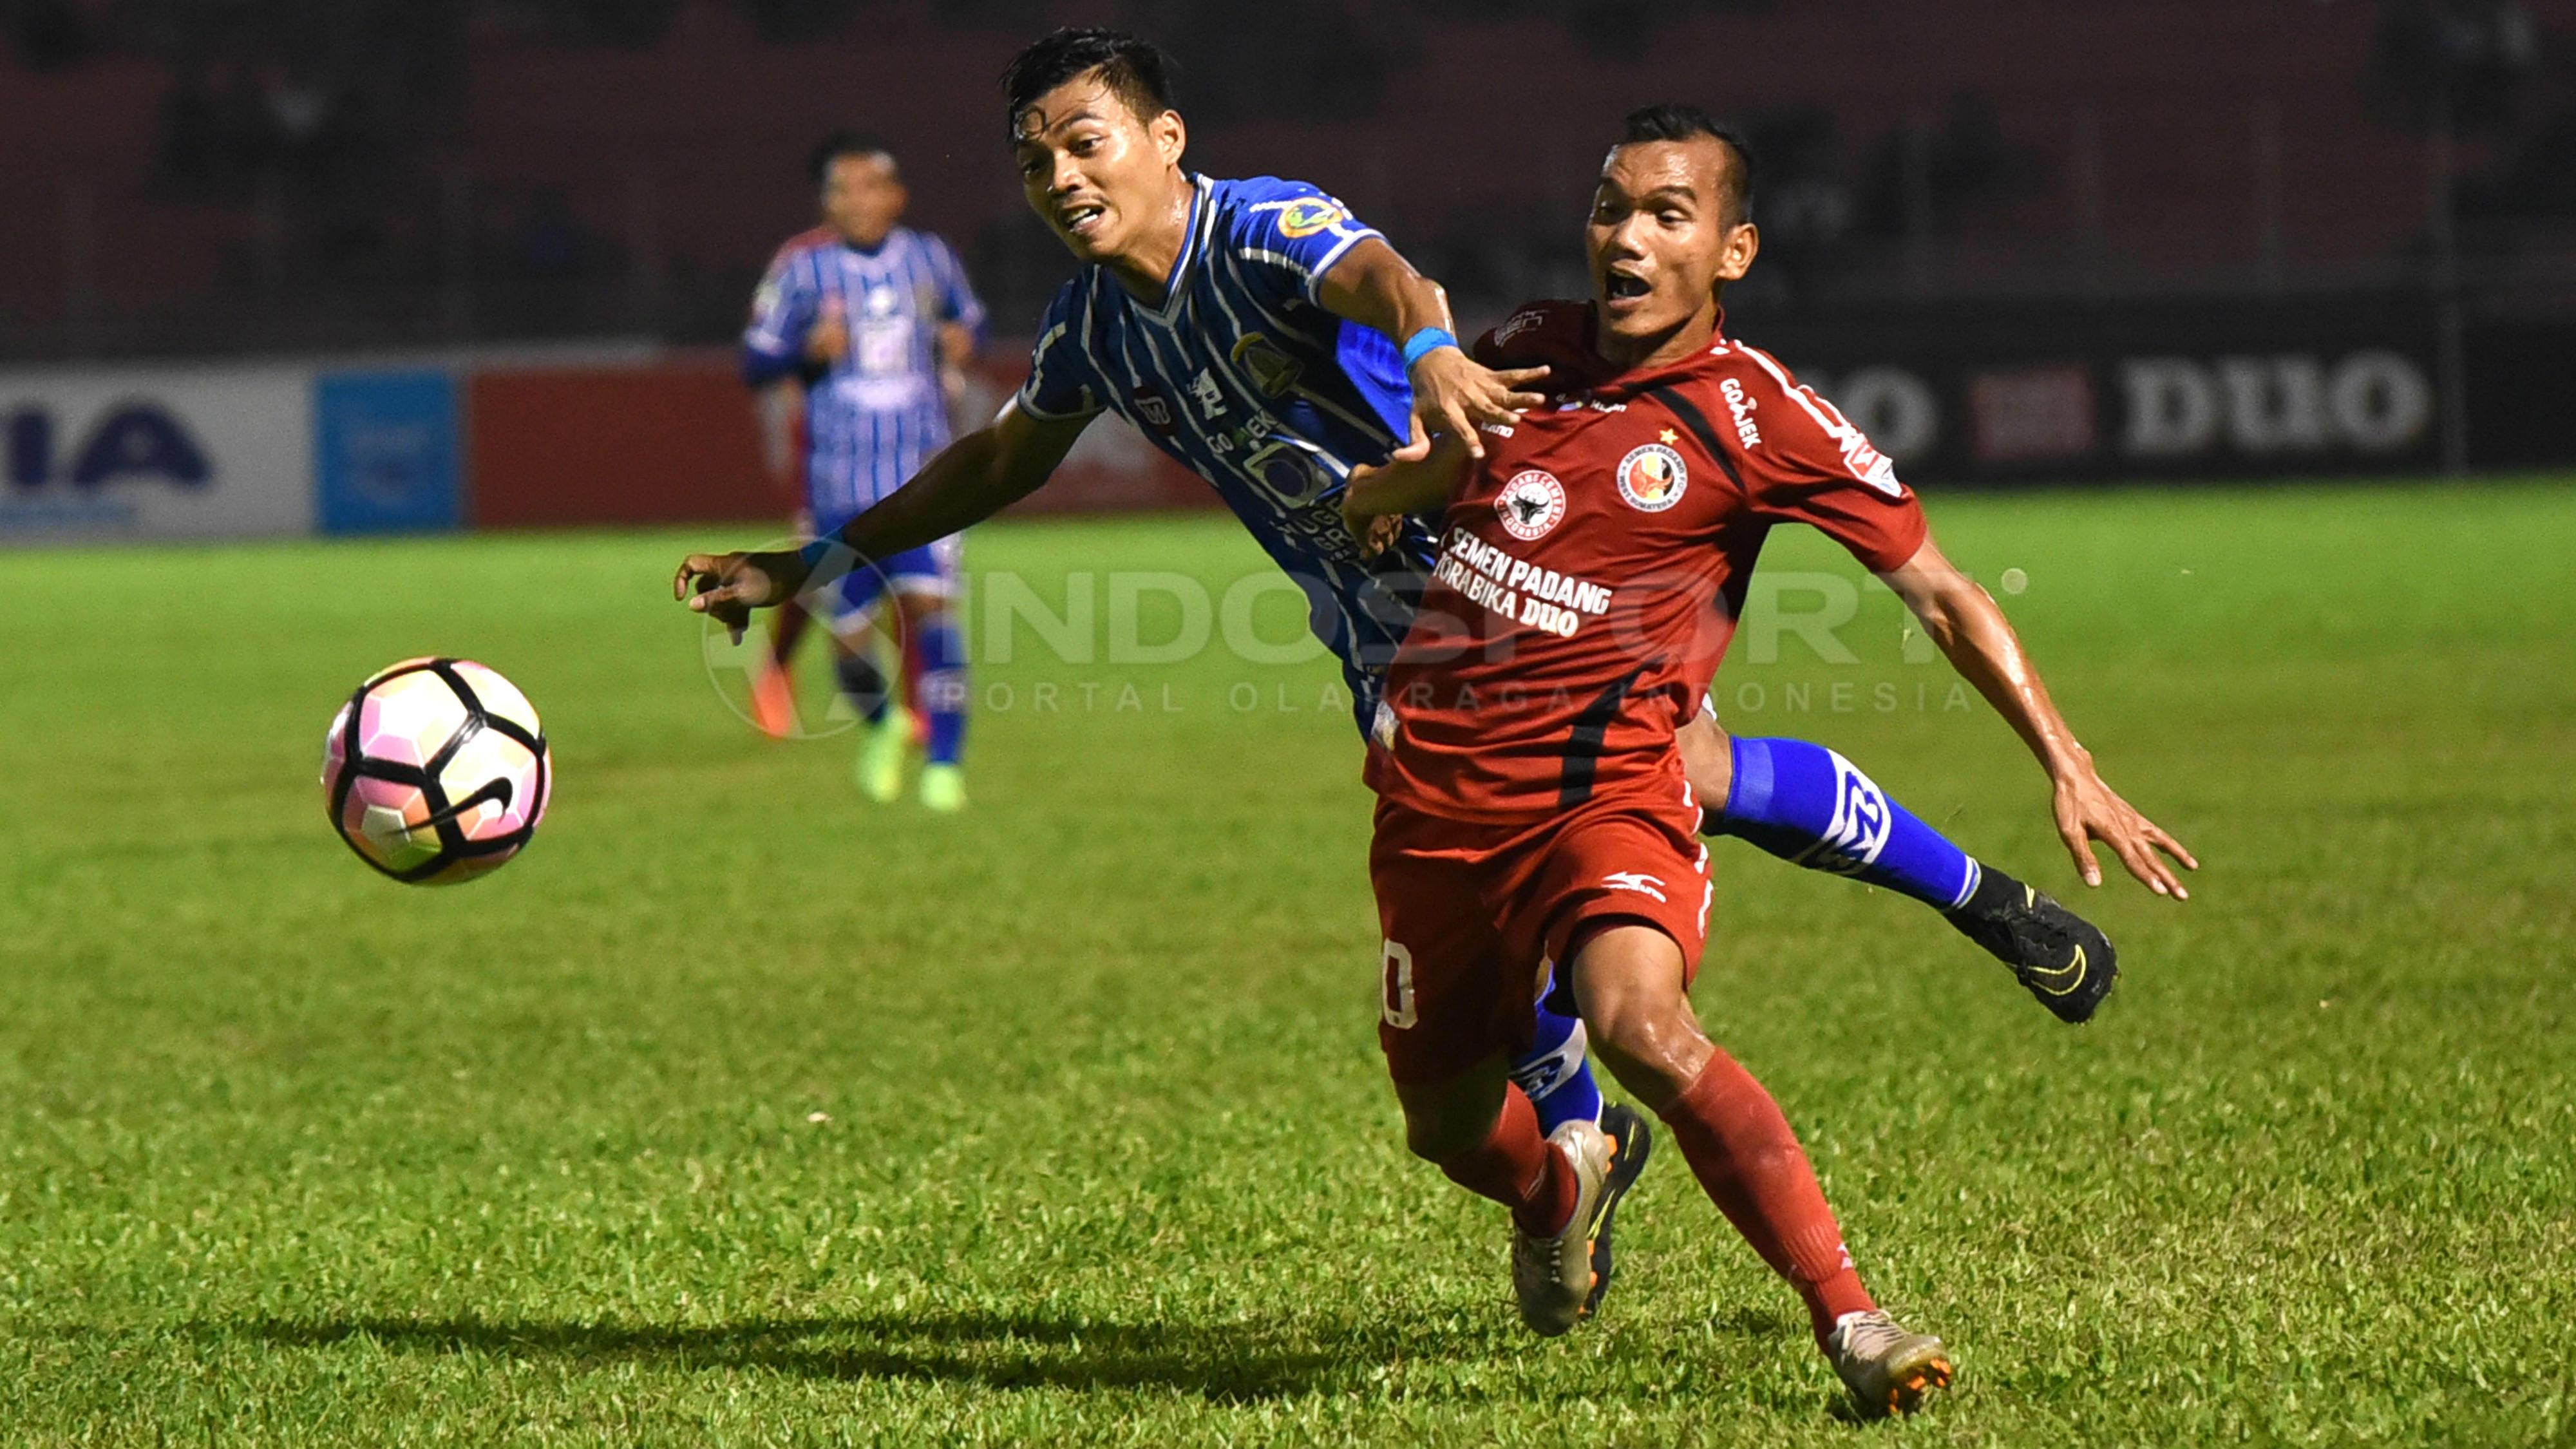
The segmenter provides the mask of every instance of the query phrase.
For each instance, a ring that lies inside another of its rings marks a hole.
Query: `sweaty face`
[[[1605,162],[1587,229],[1587,251],[1604,338],[1644,341],[1666,337],[1706,311],[1713,318],[1719,284],[1741,278],[1752,254],[1752,227],[1726,222],[1723,184],[1733,156],[1722,141],[1697,136],[1687,141],[1634,143],[1617,147]]]
[[[1091,76],[1082,76],[1045,93],[1013,120],[1014,148],[1026,202],[1081,261],[1106,262],[1123,256],[1171,203],[1172,167],[1180,155],[1180,119],[1169,110],[1154,118],[1140,118],[1123,98]]]
[[[822,184],[821,205],[825,222],[848,241],[869,248],[882,241],[902,216],[908,197],[891,156],[876,154],[836,156],[830,163]]]

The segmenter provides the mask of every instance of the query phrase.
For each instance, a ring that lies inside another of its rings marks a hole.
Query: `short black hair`
[[[831,132],[815,145],[808,154],[807,173],[810,181],[819,188],[827,180],[833,163],[842,157],[884,155],[891,164],[895,162],[894,154],[881,137],[866,131],[843,129]]]
[[[1705,136],[1722,142],[1732,152],[1726,201],[1727,218],[1731,225],[1751,221],[1756,188],[1756,171],[1753,153],[1742,135],[1697,106],[1669,102],[1634,109],[1624,117],[1619,145],[1683,141]]]
[[[1058,29],[1027,46],[1012,59],[1000,79],[1007,106],[1006,122],[1016,143],[1020,116],[1046,93],[1078,77],[1096,72],[1102,84],[1114,93],[1141,119],[1150,119],[1171,108],[1171,78],[1177,68],[1158,46],[1131,33],[1101,27],[1069,27]]]

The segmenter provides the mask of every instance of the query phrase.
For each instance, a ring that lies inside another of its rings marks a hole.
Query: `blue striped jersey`
[[[1382,463],[1408,430],[1410,390],[1396,345],[1383,334],[1337,317],[1317,301],[1322,277],[1353,245],[1379,234],[1314,185],[1274,178],[1218,180],[1196,174],[1185,243],[1159,301],[1140,300],[1099,266],[1087,266],[1061,289],[1043,317],[1018,407],[1036,418],[1065,421],[1112,412],[1210,483],[1268,553],[1306,591],[1312,630],[1341,659],[1363,729],[1373,714],[1379,679],[1409,624],[1434,548],[1433,531],[1419,520],[1409,523],[1403,545],[1372,568],[1340,516],[1339,500],[1353,465]]]
[[[986,315],[952,250],[938,236],[897,227],[872,249],[861,249],[828,229],[809,230],[782,247],[761,284],[743,340],[745,378],[756,385],[801,371],[810,329],[829,311],[837,311],[848,331],[849,347],[840,360],[810,382],[806,392],[807,504],[826,532],[895,491],[951,438],[939,376],[937,332],[941,322],[960,322],[981,337]]]

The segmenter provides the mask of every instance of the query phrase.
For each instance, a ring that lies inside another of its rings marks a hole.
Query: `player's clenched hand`
[[[2189,894],[2165,857],[2196,871],[2198,862],[2180,842],[2136,810],[2100,778],[2087,755],[2075,768],[2057,773],[2052,811],[2061,837],[2088,886],[2099,886],[2103,875],[2090,843],[2097,840],[2109,846],[2130,873],[2158,894],[2185,901]]]
[[[674,596],[694,611],[711,616],[726,626],[738,644],[753,609],[779,605],[795,597],[810,570],[796,552],[734,552],[723,554],[691,554],[685,558],[674,577]]]
[[[1346,503],[1343,514],[1346,526],[1359,548],[1359,555],[1364,560],[1374,560],[1396,546],[1402,540],[1404,520],[1402,515],[1393,513],[1372,514],[1350,509]]]
[[[1349,474],[1341,501],[1342,516],[1352,536],[1363,542],[1368,558],[1396,545],[1402,535],[1406,515],[1436,516],[1450,501],[1464,473],[1468,457],[1463,441],[1453,435],[1428,437],[1419,418],[1411,419],[1412,439],[1391,453],[1385,464],[1357,466]]]
[[[1432,445],[1418,416],[1411,420],[1412,440],[1392,452],[1387,463],[1380,465],[1361,464],[1350,469],[1340,506],[1347,530],[1361,543],[1362,558],[1373,558],[1391,548],[1401,536],[1402,510],[1380,495],[1392,493],[1403,469],[1427,459]]]
[[[1463,438],[1472,457],[1484,457],[1478,430],[1484,424],[1509,425],[1522,413],[1545,402],[1540,394],[1522,390],[1548,376],[1546,367],[1495,370],[1484,367],[1454,347],[1439,347],[1423,355],[1412,368],[1413,412],[1418,428]]]
[[[837,298],[826,298],[820,315],[808,332],[803,352],[810,361],[827,366],[836,364],[849,351],[849,334],[843,307]]]

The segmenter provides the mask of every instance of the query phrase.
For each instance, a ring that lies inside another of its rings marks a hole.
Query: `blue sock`
[[[1977,862],[1887,796],[1874,782],[1834,751],[1800,739],[1733,739],[1730,793],[1723,811],[1712,814],[1713,831],[1742,839],[1793,863],[1887,887],[1947,912],[1967,902],[1981,877]]]
[[[1580,1018],[1559,1014],[1542,1005],[1536,1010],[1537,1026],[1532,1047],[1512,1064],[1510,1075],[1533,1104],[1542,1133],[1551,1133],[1564,1122],[1577,1119],[1598,1121],[1604,1102],[1587,1060],[1588,1039]]]
[[[835,669],[840,691],[871,725],[881,723],[888,707],[888,681],[875,661],[863,647],[860,651],[836,654]]]
[[[917,627],[915,643],[921,654],[920,701],[930,726],[925,759],[932,765],[954,765],[960,760],[966,723],[968,689],[962,640],[952,612],[944,609]]]

